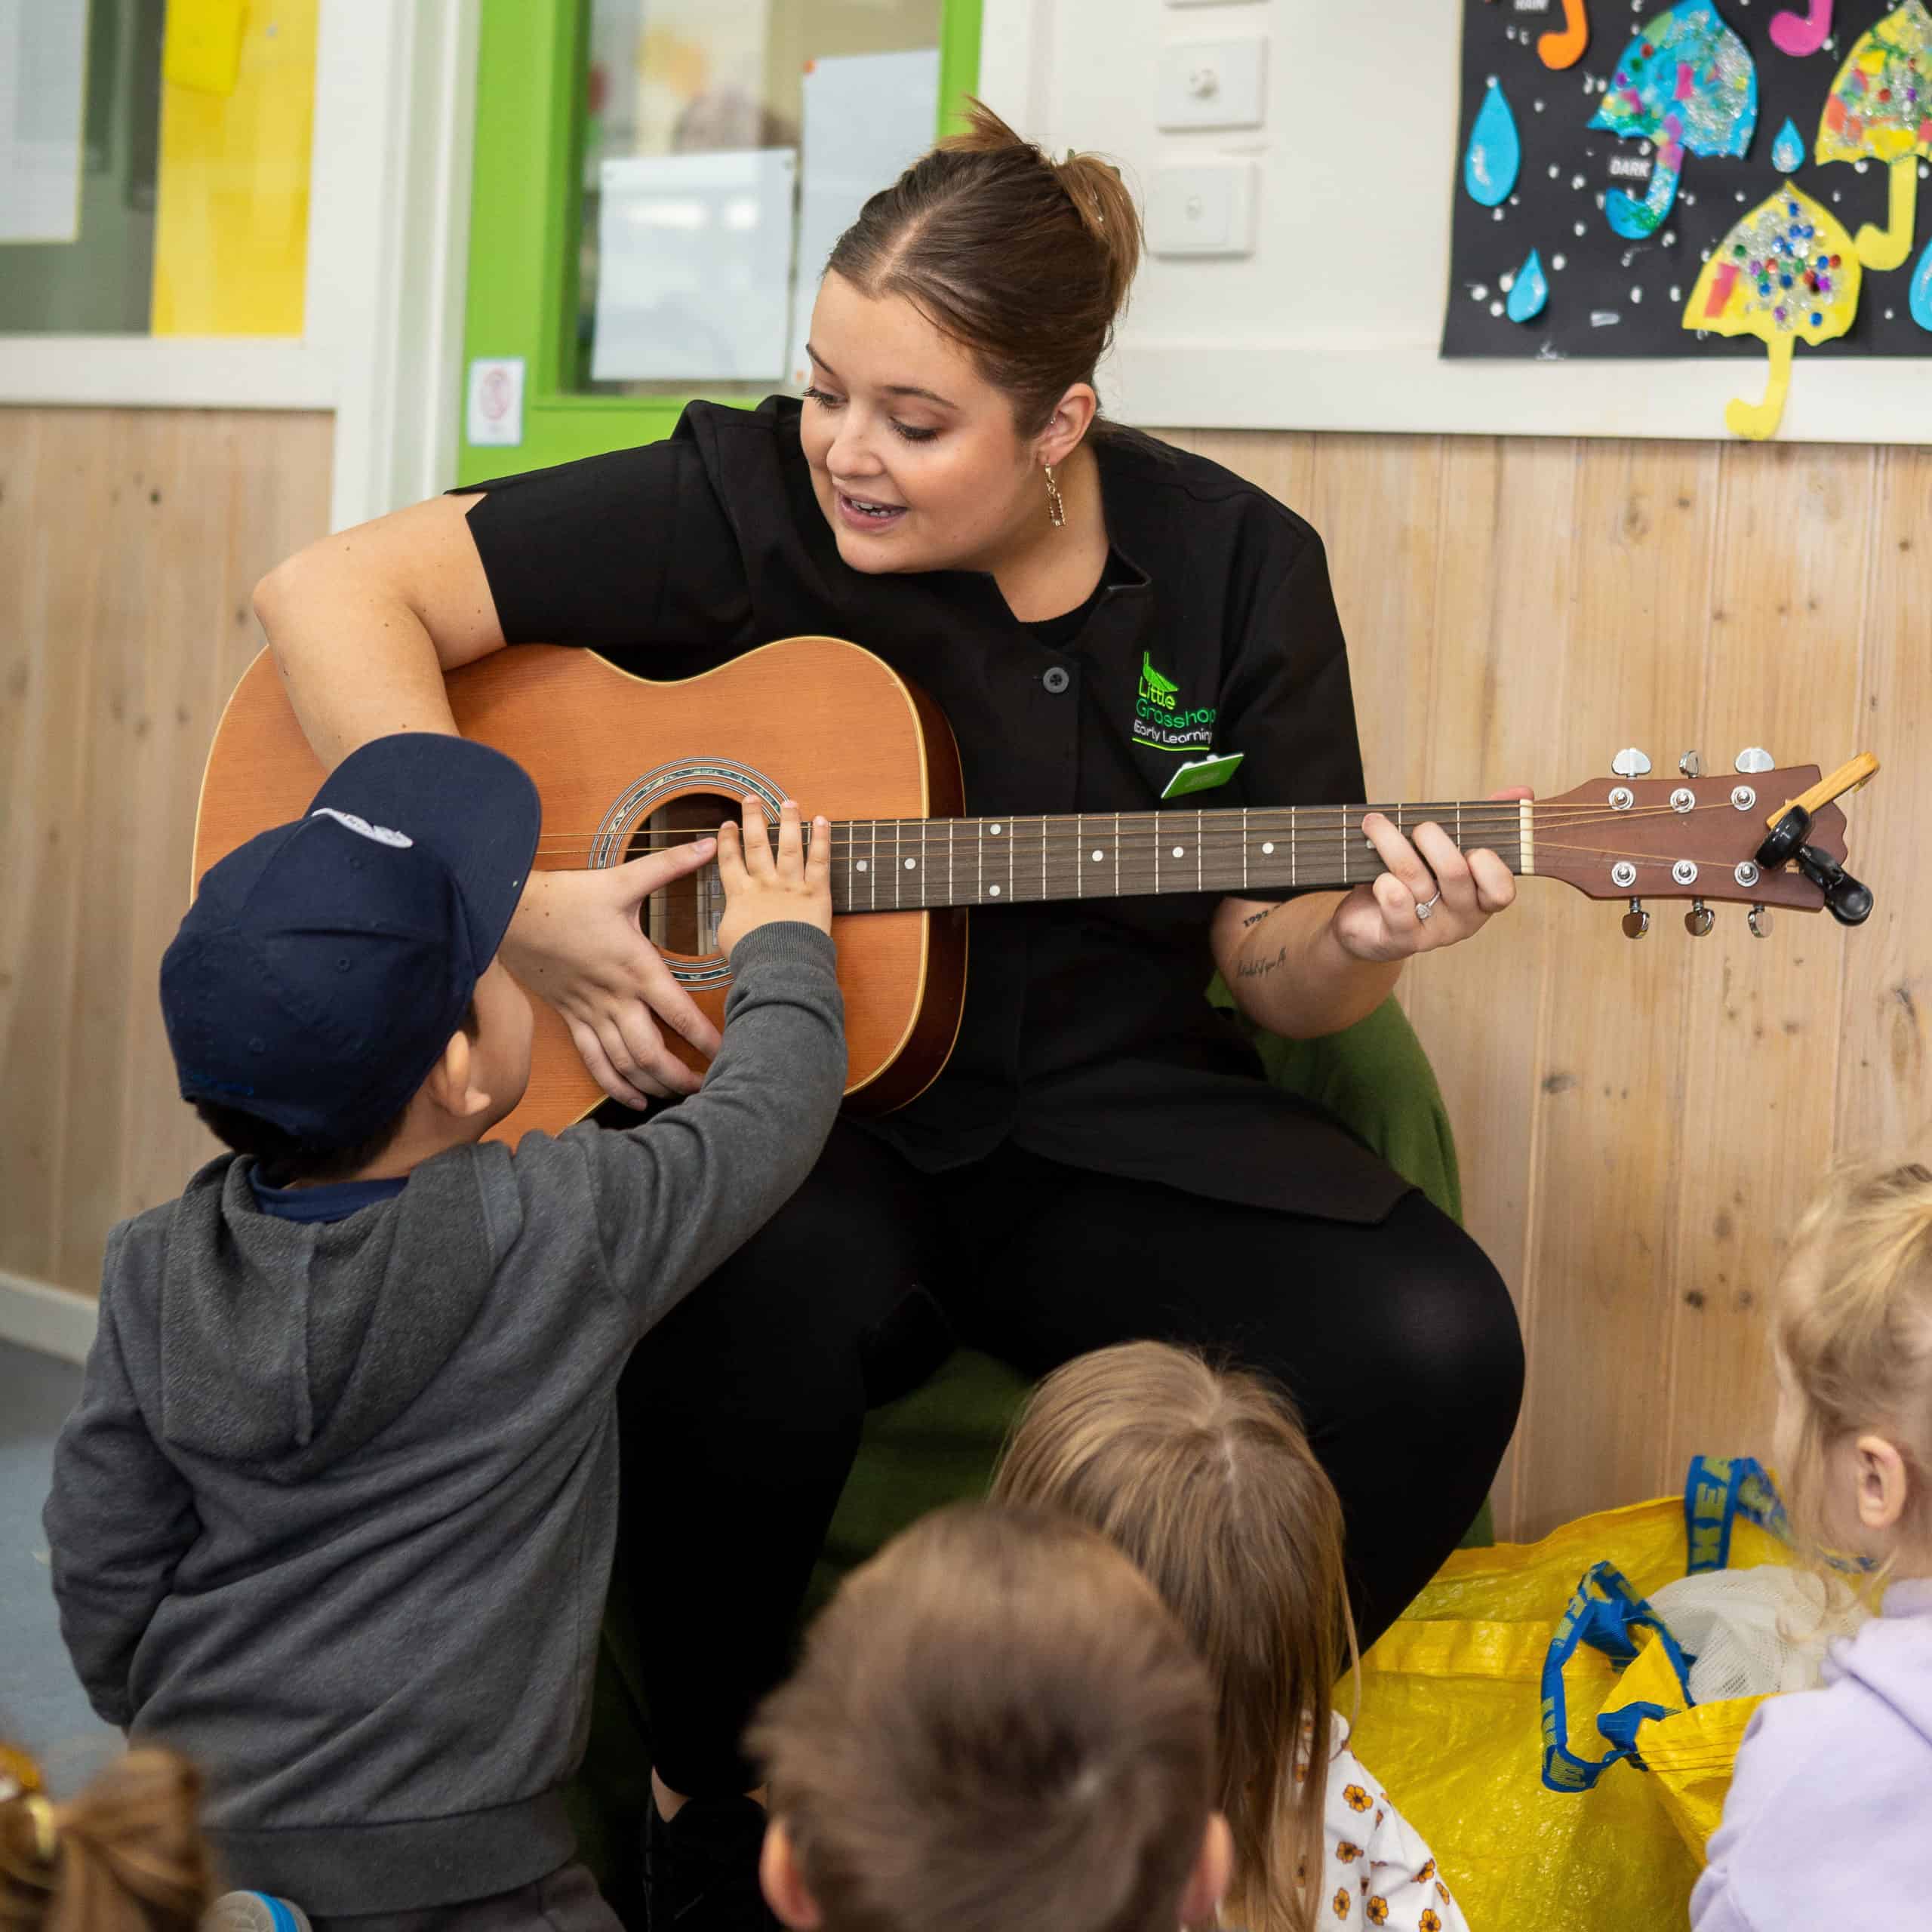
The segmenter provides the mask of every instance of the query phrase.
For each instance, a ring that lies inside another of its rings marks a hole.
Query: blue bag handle
[[[1634,1740],[1640,1722],[1671,1714],[1666,1707],[1640,1701],[1598,1718],[1598,1729],[1611,1749],[1598,1760],[1580,1757],[1570,1748],[1564,1669],[1580,1644],[1587,1644],[1623,1668],[1635,1660],[1638,1651],[1630,1632],[1647,1628],[1664,1647],[1687,1705],[1691,1703],[1687,1673],[1694,1658],[1684,1653],[1645,1599],[1638,1597],[1613,1564],[1600,1562],[1586,1572],[1553,1634],[1542,1675],[1543,1783],[1552,1792],[1577,1792],[1592,1789],[1610,1766],[1626,1758],[1642,1769]]]
[[[1791,1540],[1790,1524],[1770,1476],[1755,1459],[1697,1457],[1690,1462],[1684,1497],[1687,1555],[1686,1575],[1704,1574],[1728,1567],[1733,1527],[1740,1516],[1787,1542]]]
[[[1599,1716],[1597,1728],[1611,1749],[1594,1761],[1570,1749],[1563,1669],[1580,1644],[1588,1644],[1625,1667],[1636,1657],[1631,1630],[1648,1628],[1664,1647],[1687,1707],[1694,1703],[1687,1676],[1694,1657],[1684,1651],[1645,1599],[1638,1597],[1615,1567],[1606,1561],[1586,1572],[1553,1635],[1543,1673],[1543,1784],[1553,1791],[1575,1792],[1592,1789],[1610,1765],[1625,1759],[1644,1769],[1634,1740],[1642,1721],[1673,1714],[1666,1707],[1640,1701]],[[1769,1475],[1755,1459],[1697,1457],[1690,1463],[1684,1495],[1687,1574],[1706,1574],[1728,1567],[1734,1527],[1740,1517],[1788,1541],[1789,1524]]]

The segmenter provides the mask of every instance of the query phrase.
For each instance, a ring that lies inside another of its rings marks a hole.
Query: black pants
[[[751,1779],[736,1747],[753,1706],[788,1669],[789,1639],[810,1574],[854,1456],[866,1410],[915,1389],[958,1344],[983,1349],[1033,1378],[1091,1349],[1139,1338],[1195,1343],[1272,1374],[1290,1389],[1343,1504],[1361,1641],[1372,1642],[1430,1577],[1475,1518],[1515,1424],[1524,1371],[1521,1337],[1508,1292],[1481,1250],[1417,1192],[1371,1227],[1284,1214],[1062,1166],[1007,1146],[977,1166],[936,1177],[921,1174],[863,1131],[841,1121],[814,1174],[768,1225],[645,1340],[622,1382],[623,1543],[659,1773],[673,1790],[707,1795],[747,1789]]]

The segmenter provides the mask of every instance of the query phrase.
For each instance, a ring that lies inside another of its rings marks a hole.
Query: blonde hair
[[[1824,1473],[1829,1451],[1844,1437],[1866,1427],[1878,1427],[1894,1441],[1909,1472],[1910,1535],[1932,1540],[1932,1172],[1921,1164],[1886,1161],[1844,1166],[1834,1174],[1811,1203],[1795,1232],[1774,1316],[1774,1342],[1795,1408],[1795,1429],[1786,1447],[1784,1476],[1795,1526],[1814,1555],[1831,1541]]]
[[[106,1770],[69,1803],[55,1804],[42,1792],[38,1769],[23,1753],[0,1749],[0,1932],[194,1932],[215,1894],[213,1864],[197,1823],[201,1781],[192,1767],[169,1752],[138,1749]]]
[[[1106,1541],[1063,1516],[978,1505],[946,1509],[921,1521],[848,1579],[810,1632],[798,1672],[763,1706],[747,1741],[769,1780],[772,1813],[789,1831],[800,1875],[832,1932],[1172,1932],[1211,1816],[1214,1762],[1212,1694],[1198,1660],[1147,1581]]]
[[[1199,1355],[1160,1343],[1135,1343],[1098,1351],[1069,1362],[1042,1383],[1017,1422],[993,1484],[996,1500],[1063,1508],[1100,1531],[1134,1559],[1179,1618],[1215,1681],[1218,1712],[1219,1803],[1234,1835],[1238,1917],[1258,1932],[1306,1932],[1316,1924],[1324,1869],[1324,1780],[1331,1752],[1332,1686],[1355,1659],[1356,1643],[1346,1592],[1341,1506],[1286,1396],[1257,1374],[1211,1366]]]

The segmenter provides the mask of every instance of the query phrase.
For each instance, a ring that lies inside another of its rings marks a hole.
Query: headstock
[[[1685,926],[1697,937],[1711,931],[1715,903],[1749,905],[1751,931],[1761,937],[1768,932],[1770,908],[1815,912],[1829,907],[1842,923],[1859,924],[1870,910],[1871,894],[1844,872],[1846,819],[1832,798],[1865,783],[1877,771],[1876,760],[1862,757],[1824,778],[1816,765],[1778,768],[1755,748],[1740,755],[1734,773],[1705,774],[1697,753],[1686,752],[1675,779],[1649,778],[1650,759],[1634,748],[1617,754],[1611,775],[1533,806],[1534,873],[1564,879],[1592,898],[1629,901],[1623,928],[1627,937],[1640,937],[1650,924],[1644,900],[1690,900]]]

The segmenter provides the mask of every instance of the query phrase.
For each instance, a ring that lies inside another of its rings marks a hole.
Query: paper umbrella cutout
[[[1831,32],[1834,8],[1833,0],[1809,0],[1808,11],[1802,14],[1795,11],[1781,11],[1774,17],[1769,29],[1770,37],[1779,51],[1793,58],[1806,58],[1819,50]]]
[[[1906,1],[1859,38],[1833,83],[1821,119],[1815,152],[1817,162],[1876,159],[1890,171],[1890,215],[1887,227],[1866,225],[1859,232],[1856,248],[1865,266],[1884,272],[1901,266],[1911,251],[1915,214],[1918,156],[1932,155],[1932,17],[1921,0]]]
[[[1680,0],[1680,3],[1651,20],[1626,49],[1589,127],[1656,143],[1658,152],[1646,197],[1640,202],[1619,189],[1609,192],[1604,208],[1611,229],[1626,239],[1643,239],[1655,233],[1675,203],[1686,153],[1743,157],[1755,131],[1758,104],[1756,66],[1748,48],[1717,13],[1712,0]]]
[[[1800,338],[1814,346],[1847,334],[1857,314],[1862,278],[1857,254],[1845,229],[1827,210],[1801,190],[1786,184],[1742,218],[1727,234],[1702,271],[1684,311],[1682,327],[1727,335],[1753,334],[1764,340],[1770,353],[1770,375],[1764,399],[1757,405],[1734,399],[1726,409],[1726,425],[1737,435],[1761,441],[1776,433],[1788,395],[1795,346]]]

